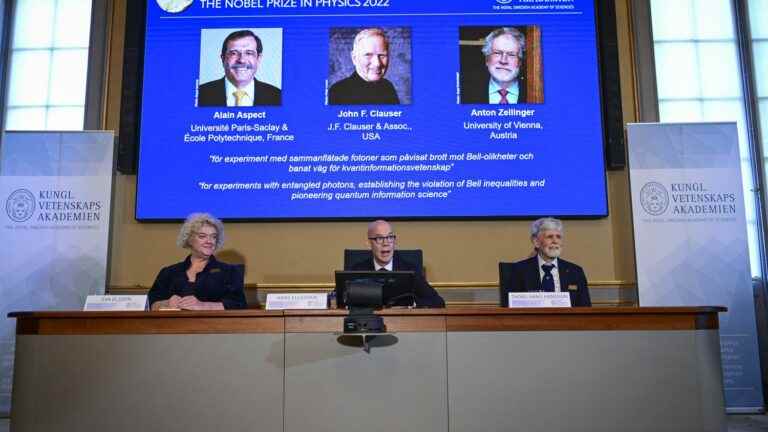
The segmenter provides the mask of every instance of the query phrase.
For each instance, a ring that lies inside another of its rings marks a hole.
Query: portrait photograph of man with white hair
[[[543,83],[541,45],[541,32],[539,26],[515,26],[481,27],[472,26],[459,28],[460,64],[460,74],[459,83],[460,91],[459,104],[510,104],[543,103]]]
[[[389,28],[370,27],[366,28],[332,28],[330,32],[329,53],[329,70],[327,98],[327,105],[359,105],[363,104],[386,105],[410,104],[412,99],[411,86],[411,33],[409,28]]]

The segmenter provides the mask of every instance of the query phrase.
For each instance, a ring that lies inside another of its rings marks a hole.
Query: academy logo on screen
[[[514,0],[496,0],[496,2],[503,5],[511,3]]]
[[[163,10],[170,13],[179,13],[183,11],[189,7],[193,2],[193,0],[156,0],[159,7]]]
[[[31,218],[34,213],[35,207],[35,197],[28,189],[17,189],[11,193],[6,201],[6,211],[9,218],[15,222],[24,222]]]
[[[664,213],[667,209],[669,205],[669,194],[666,188],[662,184],[655,182],[648,182],[641,188],[640,198],[641,204],[645,212],[653,216],[658,216]]]

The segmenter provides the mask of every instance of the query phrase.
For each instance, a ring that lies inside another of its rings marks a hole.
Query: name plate
[[[86,311],[143,311],[146,309],[147,295],[88,295],[83,310]]]
[[[271,293],[267,295],[266,310],[303,309],[327,309],[327,293]]]
[[[551,307],[571,307],[570,295],[566,292],[509,292],[509,308],[528,308]]]

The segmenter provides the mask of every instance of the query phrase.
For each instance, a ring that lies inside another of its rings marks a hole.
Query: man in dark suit
[[[485,57],[485,64],[488,71],[476,76],[469,76],[462,79],[461,104],[513,104],[526,102],[525,86],[521,79],[521,67],[524,57],[526,43],[524,33],[513,27],[505,27],[494,30],[486,37],[482,52]]]
[[[372,253],[372,259],[354,263],[350,266],[349,270],[364,271],[415,271],[414,289],[416,297],[415,302],[417,307],[426,307],[441,308],[446,306],[443,299],[426,280],[421,269],[418,264],[403,259],[395,249],[396,236],[390,224],[383,220],[377,220],[368,224],[367,237]],[[396,305],[412,305],[413,301],[408,299],[403,302],[396,303]]]
[[[562,236],[563,226],[561,221],[553,218],[542,218],[533,222],[531,226],[531,240],[537,255],[512,264],[504,279],[500,280],[501,306],[508,307],[508,292],[546,291],[570,293],[571,306],[591,306],[590,298],[585,273],[580,266],[560,258],[562,247]]]
[[[274,86],[254,79],[262,58],[263,45],[259,37],[249,30],[241,30],[229,34],[223,42],[220,56],[225,74],[223,78],[202,84],[198,89],[198,106],[236,106],[281,105],[281,90]]]

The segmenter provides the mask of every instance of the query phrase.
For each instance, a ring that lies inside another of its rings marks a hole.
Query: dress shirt
[[[240,106],[253,106],[253,101],[255,90],[254,80],[251,80],[247,86],[241,90],[245,91],[246,94],[242,98]],[[239,89],[226,78],[224,78],[227,100],[227,106],[234,107],[232,106],[237,106],[235,97],[233,93]]]
[[[540,255],[537,255],[540,279],[538,280],[542,281],[544,277],[545,273],[541,265],[548,264],[554,265],[551,271],[552,276],[554,280],[554,292],[561,292],[559,273],[558,268],[558,259],[556,258],[550,262],[545,261]]]
[[[501,95],[498,91],[502,88],[492,79],[490,79],[488,87],[489,97],[489,104],[499,104],[501,100]],[[507,88],[508,93],[507,98],[508,103],[513,104],[518,102],[519,92],[519,81],[515,81],[511,86]]]
[[[388,271],[393,271],[393,260],[389,260],[391,261],[382,267],[374,258],[374,266],[376,271],[378,271],[382,269],[382,268]]]

